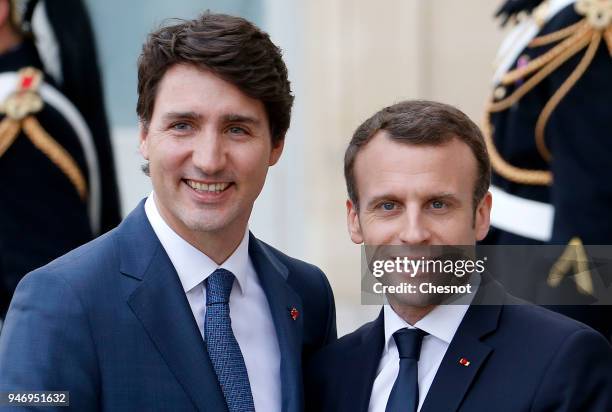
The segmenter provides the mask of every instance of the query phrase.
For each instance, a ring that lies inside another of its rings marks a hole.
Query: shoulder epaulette
[[[45,131],[35,116],[43,107],[44,103],[39,92],[39,88],[42,82],[43,76],[41,71],[32,67],[25,67],[18,72],[18,83],[15,91],[8,96],[0,106],[0,110],[5,116],[0,123],[0,158],[4,155],[22,130],[32,143],[32,144],[47,156],[62,172],[70,181],[81,199],[86,200],[87,196],[87,184],[83,174],[73,157],[52,137]]]
[[[495,17],[501,18],[501,25],[504,26],[510,21],[516,22],[521,14],[530,14],[545,0],[506,0],[496,12]]]

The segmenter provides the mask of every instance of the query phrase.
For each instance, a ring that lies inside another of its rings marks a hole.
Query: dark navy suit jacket
[[[13,298],[0,339],[0,391],[17,390],[61,390],[70,392],[70,409],[80,411],[226,411],[224,399],[209,357],[177,274],[147,219],[142,202],[119,227],[26,276],[20,283]],[[281,361],[282,411],[298,411],[303,410],[302,361],[319,348],[336,338],[335,310],[332,292],[324,274],[316,267],[289,257],[251,236],[249,253],[268,299],[279,342]],[[295,307],[299,314],[294,321],[290,313]]]
[[[488,277],[475,298],[488,305],[472,305],[468,310],[445,355],[423,404],[421,412],[483,411],[507,412],[566,411],[612,411],[612,348],[602,336],[585,325],[540,307],[523,304],[503,291],[499,284]],[[371,392],[384,344],[384,320],[382,312],[378,318],[350,334],[343,337],[314,356],[305,370],[306,394],[306,409],[310,411],[367,411]],[[469,367],[459,364],[461,357],[470,360]],[[495,301],[503,304],[492,305]]]

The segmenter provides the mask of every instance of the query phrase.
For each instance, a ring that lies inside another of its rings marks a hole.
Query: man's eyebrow
[[[234,122],[241,123],[251,124],[255,126],[257,126],[261,123],[260,120],[259,120],[254,117],[249,116],[240,114],[227,114],[222,117],[222,120],[226,123]]]
[[[371,208],[379,203],[383,201],[389,201],[400,202],[400,200],[397,196],[390,194],[382,194],[376,196],[369,200],[366,206],[367,208]]]
[[[374,206],[383,201],[403,202],[402,200],[396,196],[392,194],[388,193],[384,193],[376,196],[369,200],[366,206],[370,208]],[[460,199],[454,193],[448,192],[441,192],[437,193],[430,194],[426,197],[427,201],[438,200],[444,200],[459,201]]]
[[[201,115],[195,112],[189,111],[185,112],[169,112],[164,114],[163,116],[163,120],[167,122],[168,121],[180,119],[184,119],[197,120],[201,119]]]
[[[434,193],[429,196],[427,201],[442,200],[447,200],[453,202],[461,202],[461,200],[455,193],[447,192],[442,192],[438,193]]]

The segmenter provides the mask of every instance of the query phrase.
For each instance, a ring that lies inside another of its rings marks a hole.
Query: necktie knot
[[[427,333],[419,329],[415,329],[403,328],[394,333],[393,335],[398,351],[400,359],[412,359],[417,361],[419,360],[422,341],[423,337],[427,335]]]
[[[206,280],[206,300],[207,305],[218,304],[225,304],[229,303],[229,299],[235,277],[231,272],[225,269],[219,268],[214,271]]]

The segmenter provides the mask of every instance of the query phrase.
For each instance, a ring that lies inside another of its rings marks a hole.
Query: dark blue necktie
[[[240,348],[231,327],[229,300],[230,294],[235,277],[232,273],[224,269],[217,269],[206,279],[206,309],[204,331],[207,349],[230,412],[240,412],[255,411],[253,399],[246,367]]]
[[[386,412],[416,412],[419,401],[418,376],[418,362],[420,355],[421,346],[423,337],[428,334],[418,329],[411,329],[405,328],[397,331],[393,335],[399,354],[399,361],[400,365],[398,374],[387,403]]]

